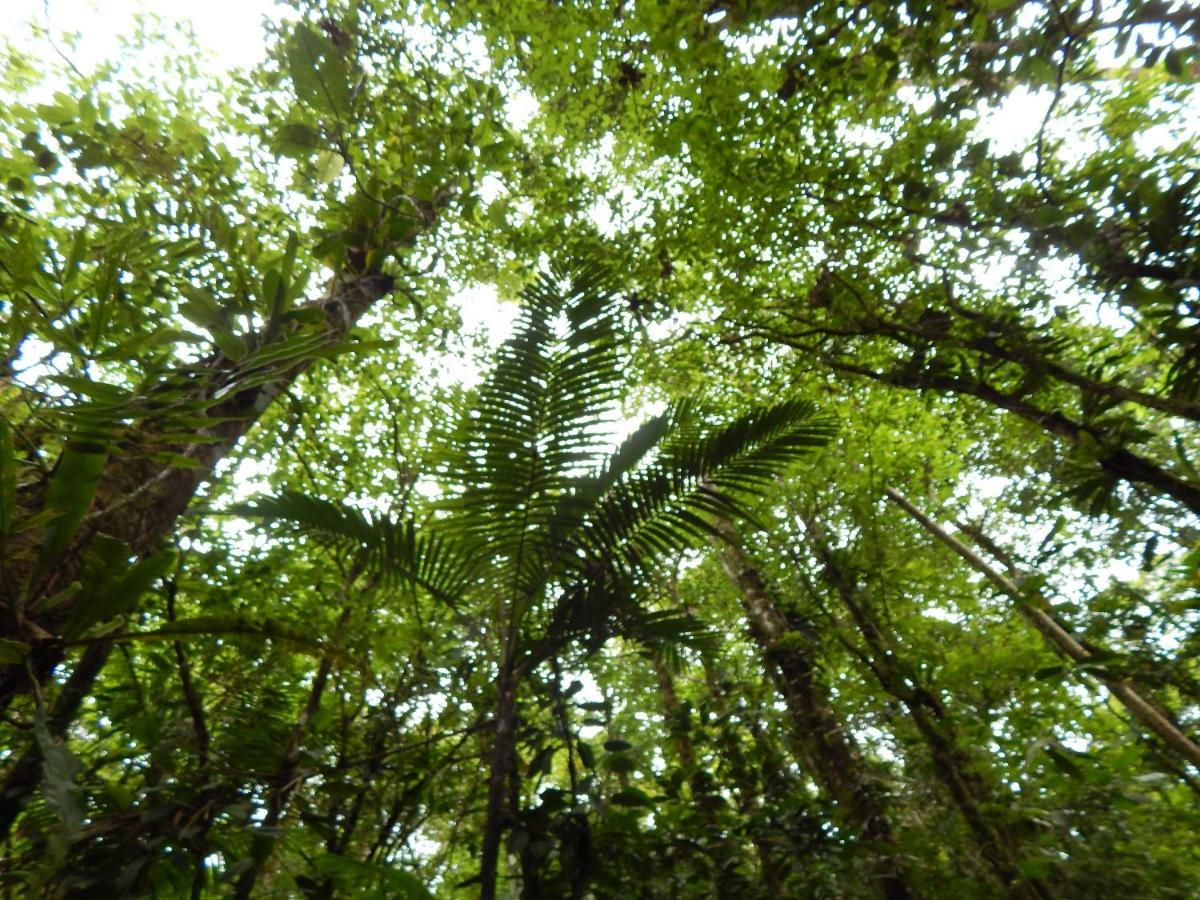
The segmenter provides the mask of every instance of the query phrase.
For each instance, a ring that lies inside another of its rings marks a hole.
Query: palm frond
[[[476,567],[466,549],[432,530],[421,529],[411,520],[396,522],[383,515],[369,516],[347,505],[335,503],[297,491],[285,491],[279,494],[232,506],[229,513],[267,522],[289,526],[298,532],[323,538],[335,544],[364,554],[366,562],[386,583],[418,586],[452,607],[473,576]]]
[[[580,642],[588,652],[594,652],[614,635],[638,643],[649,651],[660,652],[667,648],[714,649],[715,635],[706,623],[683,610],[651,610],[644,607],[637,592],[628,590],[626,585],[616,584],[599,579],[580,579],[560,594],[544,632],[524,650],[525,665],[531,669],[572,642]]]
[[[623,343],[619,326],[619,304],[612,279],[596,264],[569,271],[561,270],[542,276],[522,293],[523,304],[514,335],[503,344],[466,427],[464,453],[456,478],[466,489],[456,503],[460,526],[512,569],[512,583],[518,592],[534,592],[547,575],[545,540],[560,530],[561,503],[580,474],[596,467],[603,454],[602,433],[614,410],[619,391],[619,363]]]
[[[722,428],[706,429],[693,418],[680,417],[649,465],[629,471],[606,491],[578,534],[581,568],[600,567],[634,581],[653,568],[653,561],[666,559],[717,534],[711,516],[750,518],[742,500],[768,486],[787,466],[828,441],[832,433],[832,422],[819,416],[811,402],[794,400],[750,411]]]

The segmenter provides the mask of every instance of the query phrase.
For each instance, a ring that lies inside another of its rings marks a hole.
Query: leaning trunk
[[[263,362],[272,347],[284,347],[298,332],[273,322],[245,340],[253,350],[242,363],[219,353],[141,391],[148,405],[162,389],[187,392],[174,406],[193,408],[210,424],[182,426],[168,415],[150,416],[124,434],[113,452],[103,459],[91,500],[65,546],[52,560],[38,559],[45,527],[24,530],[0,540],[0,555],[6,560],[0,578],[0,638],[28,643],[33,674],[39,683],[47,680],[66,654],[61,633],[75,606],[70,600],[39,608],[38,603],[79,580],[88,550],[97,535],[104,534],[125,544],[131,558],[144,559],[163,544],[202,483],[262,416],[263,412],[320,356],[312,354],[274,364]],[[333,279],[326,295],[307,306],[324,317],[324,338],[331,345],[345,340],[361,316],[394,288],[393,278],[378,271],[345,273]],[[0,710],[15,696],[32,688],[25,666],[5,666],[0,674]],[[46,508],[47,479],[23,487],[17,498],[17,507],[32,515]],[[414,220],[409,233],[400,243],[410,243],[436,219],[435,207],[426,203],[427,213]],[[181,432],[193,432],[204,439],[191,444]]]
[[[882,896],[891,900],[905,900],[915,896],[896,851],[893,830],[876,787],[871,782],[855,744],[831,706],[824,686],[818,679],[816,666],[804,647],[807,622],[790,621],[780,609],[758,570],[751,565],[742,548],[739,535],[728,520],[718,520],[717,527],[725,540],[721,550],[721,562],[731,581],[738,587],[753,639],[761,648],[769,668],[787,704],[792,719],[797,756],[839,806],[844,822],[862,840],[878,849],[873,855],[872,874]]]
[[[902,508],[927,531],[951,549],[973,568],[1014,601],[1016,610],[1040,632],[1056,651],[1076,663],[1092,660],[1094,655],[1047,611],[1045,600],[1039,596],[1028,594],[1014,581],[990,566],[972,550],[925,515],[900,493],[889,486],[886,492],[889,499]],[[1139,688],[1127,679],[1098,669],[1093,672],[1133,717],[1171,749],[1193,765],[1200,766],[1200,745],[1187,734],[1152,700],[1145,696]]]
[[[968,827],[989,869],[1011,896],[1031,900],[1046,900],[1054,895],[1039,879],[1024,879],[1015,863],[1019,843],[1014,835],[984,814],[983,809],[996,801],[978,773],[977,764],[963,748],[940,700],[920,684],[916,672],[903,664],[894,644],[884,633],[858,588],[840,565],[814,523],[806,521],[809,538],[825,579],[854,621],[870,652],[872,669],[882,688],[902,703],[929,750],[935,773],[951,797]]]

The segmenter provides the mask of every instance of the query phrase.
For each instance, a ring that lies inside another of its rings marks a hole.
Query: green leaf
[[[104,535],[99,535],[90,547],[84,570],[84,591],[76,602],[63,634],[68,641],[76,639],[93,626],[132,611],[150,586],[174,567],[178,554],[173,548],[166,549],[131,565],[126,562],[130,554],[128,546],[122,542]]]
[[[183,285],[180,290],[188,297],[181,306],[180,311],[183,316],[195,324],[206,329],[214,327],[225,327],[225,316],[222,305],[212,293],[206,290],[188,285]]]
[[[270,319],[271,323],[277,323],[286,311],[288,301],[293,295],[293,282],[296,257],[298,249],[298,237],[296,231],[292,229],[289,233],[281,266],[278,288],[274,296],[270,297]]]
[[[300,100],[315,111],[326,113],[338,119],[348,117],[350,110],[349,73],[341,53],[328,38],[314,31],[304,24],[298,24],[287,43],[286,52],[288,72]]]
[[[317,151],[325,148],[325,142],[320,132],[306,124],[293,122],[282,125],[276,133],[275,138],[275,144],[283,154],[296,158],[309,158]]]
[[[159,452],[151,454],[151,458],[156,461],[161,462],[173,467],[190,469],[195,470],[207,470],[208,466],[202,461],[193,457],[187,456],[181,453],[168,451],[170,452]]]
[[[101,403],[112,404],[119,404],[127,402],[133,398],[133,393],[125,388],[96,381],[86,378],[63,375],[56,375],[46,379],[63,386],[74,392],[91,398]]]
[[[20,664],[24,662],[30,650],[30,646],[23,642],[0,638],[0,664]]]
[[[82,826],[84,805],[81,790],[74,780],[76,775],[82,771],[82,765],[63,742],[54,739],[49,732],[43,710],[39,707],[34,716],[34,736],[42,757],[42,791],[47,807],[52,810],[63,827],[69,832],[75,832]]]
[[[631,787],[617,792],[610,797],[610,802],[618,806],[641,807],[653,806],[653,799],[643,791],[635,787]]]
[[[59,92],[54,95],[55,104],[41,104],[37,108],[40,117],[47,123],[60,126],[69,123],[79,116],[79,103],[66,94]]]
[[[360,896],[363,888],[373,888],[382,892],[377,896],[410,900],[432,900],[433,896],[417,877],[395,866],[361,861],[337,854],[327,853],[313,861],[314,868],[323,875],[333,878],[346,893]]]
[[[76,446],[68,445],[47,488],[44,508],[56,516],[47,526],[41,551],[41,564],[43,568],[56,566],[91,506],[100,476],[108,459],[108,455],[89,446]]]
[[[594,769],[596,765],[595,755],[590,745],[581,740],[576,742],[576,748],[583,764],[587,768]]]
[[[219,325],[214,324],[209,326],[209,330],[218,349],[233,362],[240,362],[246,357],[248,349],[244,340],[229,329]]]
[[[1022,860],[1018,863],[1018,869],[1024,877],[1029,878],[1042,879],[1053,873],[1053,865],[1049,860],[1043,857],[1035,857]]]
[[[316,156],[316,172],[318,182],[324,184],[331,182],[340,174],[345,164],[343,157],[335,150],[323,150]]]
[[[440,537],[435,530],[420,529],[411,521],[395,522],[383,516],[368,517],[348,506],[333,503],[295,491],[287,491],[278,496],[260,498],[252,503],[236,504],[228,511],[233,514],[290,525],[302,532],[324,537],[343,547],[348,546],[365,551],[369,562],[381,577],[393,584],[415,585],[425,589],[434,597],[452,607],[457,603],[458,596],[477,570],[478,560],[470,557],[463,546],[454,541]]]

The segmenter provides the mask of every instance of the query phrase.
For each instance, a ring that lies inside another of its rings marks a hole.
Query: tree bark
[[[237,362],[219,354],[177,375],[180,384],[191,383],[190,397],[210,404],[202,414],[213,423],[205,431],[212,442],[161,444],[158,438],[165,427],[170,433],[179,429],[167,420],[148,418],[121,442],[119,451],[109,457],[100,476],[92,508],[56,566],[40,575],[35,570],[34,537],[27,533],[8,539],[0,551],[8,555],[0,590],[0,607],[7,607],[7,614],[0,616],[0,637],[30,642],[38,681],[48,678],[65,654],[59,634],[74,606],[69,600],[23,621],[15,612],[38,598],[48,596],[79,579],[87,550],[95,536],[102,533],[126,543],[135,558],[145,558],[163,543],[201,485],[281,393],[313,363],[311,358],[298,361],[269,382],[238,390],[237,379],[245,374]],[[324,314],[330,341],[342,340],[364,312],[393,289],[392,277],[375,272],[336,279],[326,296],[310,305]],[[0,674],[0,708],[31,686],[23,666],[6,666]],[[45,483],[30,486],[18,500],[23,509],[41,510]],[[156,458],[164,450],[193,459],[195,467],[173,465]],[[261,347],[269,343],[265,328],[252,343]],[[291,335],[286,330],[273,340],[280,343]],[[223,397],[221,390],[233,386]]]
[[[951,797],[971,832],[988,867],[1010,896],[1032,900],[1048,900],[1054,895],[1041,880],[1023,878],[1017,865],[1021,845],[1016,835],[986,815],[982,810],[996,799],[979,774],[978,761],[971,758],[958,738],[957,730],[937,696],[919,684],[917,673],[902,662],[894,642],[887,638],[853,580],[839,563],[815,523],[805,520],[810,543],[821,566],[823,576],[851,616],[871,653],[871,667],[882,688],[903,704],[929,749],[935,772]]]
[[[496,728],[490,770],[484,831],[481,850],[480,893],[481,900],[495,900],[500,849],[503,833],[511,824],[510,795],[510,779],[513,771],[516,748],[517,706],[516,702],[517,680],[515,668],[505,652],[498,677],[495,720]]]
[[[903,509],[925,529],[1016,602],[1016,610],[1033,625],[1057,651],[1075,662],[1084,662],[1092,658],[1092,654],[1051,615],[1039,605],[1012,580],[989,565],[971,549],[926,516],[898,491],[889,487],[886,491],[888,498]],[[1180,729],[1157,705],[1148,699],[1128,680],[1098,670],[1093,673],[1126,708],[1132,716],[1173,750],[1193,765],[1200,766],[1200,746]]]
[[[798,758],[837,804],[844,822],[855,832],[858,839],[874,845],[871,855],[873,880],[885,900],[907,900],[916,896],[896,849],[893,829],[877,790],[868,777],[853,738],[848,734],[830,703],[825,688],[818,679],[816,665],[802,647],[807,623],[790,621],[771,594],[761,573],[750,563],[741,546],[740,537],[730,521],[718,518],[715,526],[725,541],[720,549],[721,563],[731,581],[737,586],[748,619],[752,638],[761,648],[769,668],[787,704],[795,730],[794,736]]]

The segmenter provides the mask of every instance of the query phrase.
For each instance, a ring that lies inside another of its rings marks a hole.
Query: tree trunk
[[[883,689],[903,704],[929,749],[936,774],[951,797],[971,832],[988,867],[1011,896],[1031,900],[1048,900],[1054,895],[1040,880],[1022,878],[1017,866],[1020,844],[1015,835],[986,816],[982,809],[996,801],[978,773],[978,764],[963,747],[941,701],[930,691],[919,684],[917,672],[902,662],[894,643],[886,637],[852,579],[840,565],[815,524],[806,519],[805,523],[813,550],[821,565],[824,578],[850,614],[871,653],[871,667]]]
[[[759,645],[791,714],[798,759],[838,805],[843,820],[861,840],[873,846],[871,854],[873,878],[882,896],[890,900],[906,900],[916,896],[903,865],[897,858],[893,829],[875,785],[871,783],[852,737],[847,733],[829,701],[825,687],[820,683],[815,664],[805,650],[807,623],[790,621],[779,607],[760,572],[749,561],[741,546],[739,534],[728,520],[718,519],[715,526],[725,540],[720,549],[721,562],[728,576],[738,588],[754,641]]]
[[[6,561],[0,573],[0,637],[30,644],[35,678],[44,683],[66,654],[60,634],[75,605],[69,600],[44,611],[33,605],[79,579],[88,547],[99,533],[121,540],[135,559],[145,558],[163,544],[196,492],[277,397],[309,367],[316,357],[309,356],[281,366],[266,383],[254,383],[268,364],[254,365],[252,353],[247,359],[250,369],[218,352],[204,362],[181,369],[173,380],[149,386],[142,392],[148,404],[162,387],[187,389],[186,402],[197,404],[211,425],[203,429],[172,424],[171,416],[148,416],[128,432],[104,463],[89,510],[59,559],[39,569],[37,558],[42,529],[32,529],[0,540],[0,554]],[[347,272],[333,280],[325,296],[307,305],[324,316],[325,333],[331,344],[344,339],[362,315],[395,287],[392,277],[377,271]],[[0,674],[0,709],[31,687],[25,666],[5,666]],[[272,323],[247,339],[247,344],[256,349],[284,344],[295,332]],[[43,510],[47,480],[27,485],[17,498],[19,508],[32,512]],[[437,219],[437,208],[426,203],[403,243],[410,243]],[[189,430],[204,434],[206,443],[189,443],[176,433]],[[182,467],[163,460],[164,454],[177,454],[193,461]],[[252,385],[238,390],[237,381],[247,381]]]
[[[1092,653],[1075,638],[1045,609],[1035,603],[1039,598],[1029,596],[1013,581],[990,566],[971,549],[923,514],[899,492],[889,487],[886,492],[889,498],[903,509],[927,531],[949,547],[973,568],[982,574],[1004,593],[1016,601],[1016,610],[1032,624],[1058,652],[1076,662],[1083,662],[1092,658]],[[1200,746],[1179,728],[1155,703],[1143,696],[1139,690],[1126,679],[1097,670],[1093,672],[1135,719],[1191,764],[1200,766]]]
[[[480,888],[480,900],[494,900],[501,844],[503,833],[511,824],[510,780],[513,771],[516,748],[517,706],[516,702],[517,680],[515,668],[505,652],[498,679],[495,721],[495,736],[490,768],[486,814],[481,853]]]

